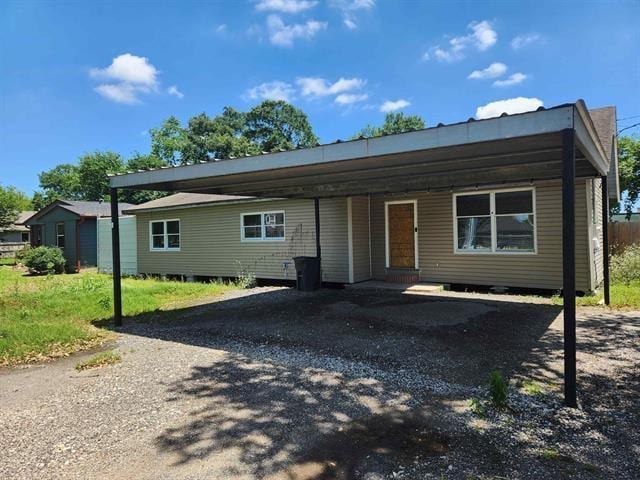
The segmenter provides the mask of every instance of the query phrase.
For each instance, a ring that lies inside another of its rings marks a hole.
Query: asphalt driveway
[[[566,409],[561,405],[562,337],[560,309],[544,301],[529,304],[510,297],[447,294],[429,296],[409,295],[387,290],[324,290],[307,295],[291,289],[264,288],[230,295],[218,302],[126,320],[115,348],[124,356],[122,364],[79,373],[72,368],[79,357],[33,367],[0,371],[0,478],[284,478],[288,479],[363,478],[633,478],[639,467],[638,405],[640,317],[637,312],[617,313],[603,309],[581,310],[578,335],[581,410]],[[483,397],[488,373],[499,368],[512,383],[511,408],[504,412],[471,413],[468,400]],[[518,386],[533,380],[543,390],[535,395],[521,393]]]

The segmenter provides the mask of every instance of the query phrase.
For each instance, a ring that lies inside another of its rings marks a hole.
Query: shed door
[[[408,203],[392,203],[387,205],[388,211],[388,239],[389,267],[394,268],[416,268],[415,261],[415,226],[414,222],[415,216],[415,206],[413,202]]]

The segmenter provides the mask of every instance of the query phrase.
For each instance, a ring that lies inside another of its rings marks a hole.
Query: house
[[[390,187],[365,187],[352,196],[348,190],[323,195],[318,201],[323,282],[354,283],[372,279],[409,282],[421,281],[558,290],[563,286],[562,229],[562,184],[560,179],[549,177],[543,169],[527,173],[517,181],[507,181],[491,174],[492,168],[499,166],[495,157],[478,154],[481,161],[476,179],[467,177],[464,165],[453,165],[445,174],[451,187],[429,186],[429,176],[417,183],[413,181],[401,191],[384,191]],[[140,273],[197,277],[236,276],[241,268],[250,270],[259,278],[287,280],[295,278],[292,257],[316,255],[316,225],[314,200],[310,198],[290,198],[274,199],[223,194],[187,193],[176,194],[136,206],[125,208],[124,213],[137,216],[137,268]],[[594,291],[603,281],[602,179],[592,172],[575,178],[575,270],[577,291]],[[615,145],[615,108],[590,110],[586,119],[591,124],[593,140],[599,143],[608,168],[617,172]],[[414,136],[433,129],[368,140],[384,142],[395,140],[396,157],[415,146]],[[533,154],[536,160],[557,163],[558,148],[528,142],[525,147],[543,151]],[[538,117],[551,110],[501,117],[501,121],[520,121],[528,116]],[[617,173],[608,177],[610,199],[618,199]],[[508,155],[501,151],[497,158],[510,157],[521,163],[532,158],[521,151]],[[428,156],[409,153],[413,161],[428,171]],[[173,174],[196,167],[186,166],[139,174]],[[251,193],[257,193],[277,182],[265,176]],[[356,146],[360,141],[333,144],[358,156]],[[283,153],[304,159],[311,149]],[[462,158],[469,157],[475,162],[473,141]],[[456,184],[455,175],[465,176],[464,185]],[[368,172],[364,169],[359,175],[366,186]],[[497,121],[465,122],[464,126]],[[269,169],[270,159],[264,158],[264,167]],[[240,162],[244,159],[233,159],[225,163]],[[356,173],[350,183],[359,181]],[[393,179],[393,164],[388,179]]]
[[[63,250],[68,270],[79,270],[84,267],[97,266],[97,219],[101,217],[107,217],[111,216],[109,203],[91,201],[57,200],[36,213],[28,219],[26,223],[31,231],[31,246],[57,246]],[[126,208],[132,205],[122,203],[119,209]]]
[[[0,243],[30,243],[30,234],[29,227],[25,223],[30,217],[36,213],[35,211],[23,211],[19,213],[18,217],[14,223],[6,228],[0,230]]]

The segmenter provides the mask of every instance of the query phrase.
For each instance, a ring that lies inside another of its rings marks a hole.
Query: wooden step
[[[396,283],[411,284],[419,282],[419,270],[415,269],[396,269],[390,268],[386,269],[385,276],[385,282]]]

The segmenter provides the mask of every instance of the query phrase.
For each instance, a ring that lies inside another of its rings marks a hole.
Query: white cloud
[[[477,119],[483,119],[497,117],[503,113],[512,114],[521,113],[535,110],[543,105],[543,101],[537,98],[517,97],[488,103],[486,105],[478,107],[475,115]]]
[[[255,7],[256,11],[276,11],[284,13],[298,13],[312,8],[317,5],[318,2],[314,0],[259,0]]]
[[[330,6],[341,11],[344,25],[351,30],[357,29],[358,25],[356,21],[356,17],[360,11],[370,10],[375,7],[375,0],[331,0]]]
[[[104,97],[117,103],[132,104],[140,103],[138,96],[138,92],[134,86],[126,83],[122,83],[118,84],[101,84],[94,88],[95,91]]]
[[[500,87],[504,87],[516,85],[521,83],[529,77],[525,74],[517,72],[511,75],[507,78],[503,80],[497,80],[493,82],[493,86]]]
[[[333,83],[330,83],[325,79],[317,77],[300,77],[296,79],[296,84],[300,87],[302,95],[308,97],[317,97],[340,94],[341,93],[362,88],[366,84],[365,80],[358,78],[344,78],[342,77]]]
[[[336,96],[334,101],[338,104],[343,105],[348,105],[366,100],[369,96],[366,94],[355,94],[343,93]]]
[[[410,105],[410,102],[404,99],[399,99],[395,101],[385,101],[380,107],[380,111],[384,113],[393,112],[404,108]]]
[[[303,24],[285,24],[283,20],[277,15],[269,15],[267,19],[267,26],[271,43],[278,46],[291,47],[296,39],[310,39],[323,30],[327,29],[327,22],[322,22],[314,20],[310,20]]]
[[[504,74],[507,70],[507,66],[502,63],[497,62],[493,63],[486,68],[482,70],[475,70],[466,78],[471,79],[481,79],[496,78]]]
[[[175,96],[180,99],[184,98],[184,94],[178,90],[177,86],[173,85],[168,88],[167,91],[168,94],[171,95]]]
[[[536,33],[531,33],[529,34],[525,34],[514,37],[511,41],[511,45],[512,49],[517,50],[536,42],[541,41],[542,39],[541,35]]]
[[[291,84],[280,81],[265,82],[246,91],[245,98],[253,100],[281,100],[289,102],[294,98],[295,90]]]
[[[225,24],[221,24],[216,27],[216,32],[220,34],[225,33],[227,30],[227,25]]]
[[[119,103],[132,104],[140,102],[140,94],[146,94],[157,91],[159,85],[158,76],[160,72],[149,61],[147,57],[140,57],[127,53],[115,57],[107,68],[92,68],[89,72],[90,77],[108,82],[99,85],[93,89],[103,97]]]
[[[432,56],[440,61],[449,62],[453,62],[464,58],[466,50],[470,47],[474,48],[479,51],[485,51],[497,43],[497,34],[492,25],[489,21],[484,20],[479,22],[471,22],[467,27],[470,31],[467,35],[454,37],[449,39],[448,46],[443,48],[439,45],[430,48],[422,57],[423,60],[428,60]]]
[[[97,79],[119,81],[137,85],[142,85],[153,88],[157,85],[157,77],[159,72],[149,61],[147,57],[140,57],[128,53],[117,56],[113,59],[111,65],[103,69],[93,68],[90,71],[90,76]]]

